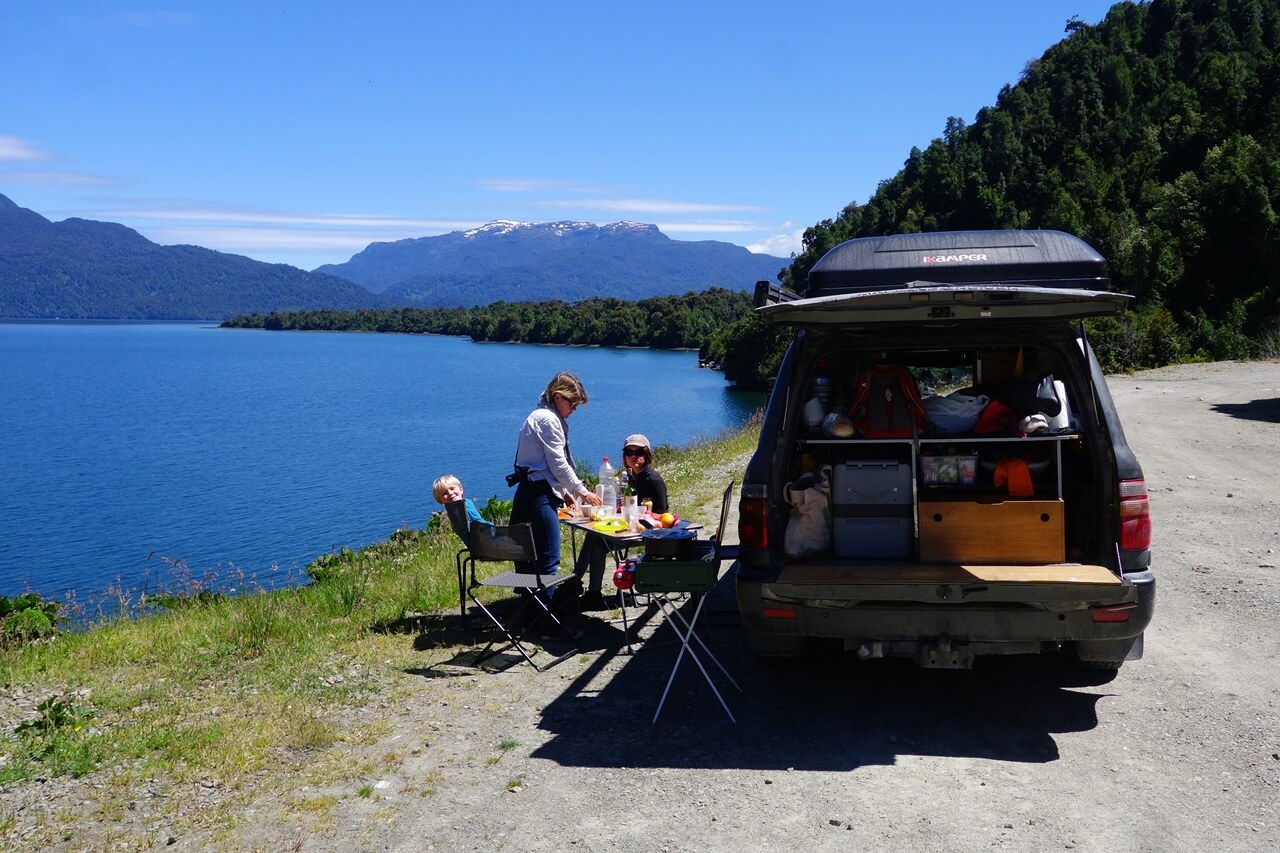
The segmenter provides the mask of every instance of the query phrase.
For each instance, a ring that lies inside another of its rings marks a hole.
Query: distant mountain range
[[[245,257],[194,246],[159,246],[120,224],[73,218],[54,223],[0,194],[0,316],[13,318],[218,320],[240,314],[302,309],[386,307],[386,300],[345,279],[303,271],[290,265],[261,263]]]
[[[221,320],[236,315],[282,311],[406,306],[439,307],[486,305],[496,301],[578,300],[589,296],[613,296],[630,300],[704,290],[714,286],[746,291],[759,279],[774,280],[787,259],[755,254],[727,242],[673,242],[651,225],[624,222],[606,226],[577,223],[532,224],[501,221],[471,231],[371,245],[344,264],[323,266],[312,272],[194,246],[160,246],[121,224],[72,218],[55,223],[0,194],[0,318]]]
[[[743,247],[718,241],[673,241],[651,225],[625,221],[603,226],[579,222],[528,223],[500,220],[469,231],[383,243],[374,243],[342,264],[320,266],[316,272],[339,276],[363,286],[397,304],[428,307],[485,305],[495,301],[578,300],[591,297],[614,297],[632,300],[651,296],[674,295],[716,287],[747,291],[760,279],[774,280],[789,259],[752,253]]]

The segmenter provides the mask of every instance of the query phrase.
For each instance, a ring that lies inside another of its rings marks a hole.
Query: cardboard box
[[[1030,501],[1008,500],[996,503],[969,501],[922,501],[919,505],[919,546],[921,561],[998,564],[1009,563],[1061,563],[1064,559],[1063,500],[1044,500]]]

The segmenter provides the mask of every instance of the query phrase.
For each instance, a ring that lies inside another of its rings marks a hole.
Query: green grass
[[[233,596],[186,593],[165,609],[140,615],[126,612],[34,644],[0,650],[0,685],[32,698],[28,720],[38,720],[37,704],[53,698],[81,710],[47,725],[0,732],[0,784],[23,784],[42,777],[77,777],[101,769],[112,770],[111,786],[124,789],[153,777],[175,784],[211,779],[224,789],[240,790],[262,770],[297,772],[321,784],[353,770],[335,759],[328,747],[378,738],[382,730],[372,721],[362,729],[340,731],[332,722],[335,712],[358,708],[371,696],[393,685],[396,677],[420,664],[412,639],[444,621],[437,614],[457,613],[455,558],[459,545],[446,526],[396,531],[386,542],[323,560],[323,579],[301,587]],[[728,467],[754,445],[758,423],[684,448],[656,447],[657,461],[677,510],[687,519],[718,496],[729,478],[740,479],[741,472]],[[518,745],[510,739],[497,745],[502,754]],[[0,811],[0,829],[12,819]]]

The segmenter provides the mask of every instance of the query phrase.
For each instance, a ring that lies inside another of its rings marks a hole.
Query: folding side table
[[[713,543],[709,541],[696,541],[694,559],[683,560],[639,558],[636,563],[635,591],[649,594],[658,604],[680,641],[680,648],[652,720],[656,723],[686,652],[695,663],[731,721],[737,723],[735,718],[703,661],[703,655],[714,664],[733,687],[742,693],[742,687],[737,683],[695,630],[708,593],[714,588],[718,577],[719,556]],[[671,595],[689,593],[695,602],[693,614],[687,621]]]

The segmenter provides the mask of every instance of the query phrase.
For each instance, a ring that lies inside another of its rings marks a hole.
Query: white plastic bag
[[[923,403],[929,418],[940,432],[945,434],[968,432],[973,430],[982,411],[990,401],[986,395],[973,396],[957,393],[946,395],[934,395],[923,398]]]
[[[792,508],[784,539],[784,552],[790,559],[801,559],[829,550],[831,533],[829,501],[831,466],[824,466],[816,478],[811,474],[807,474],[784,487],[784,496]]]

